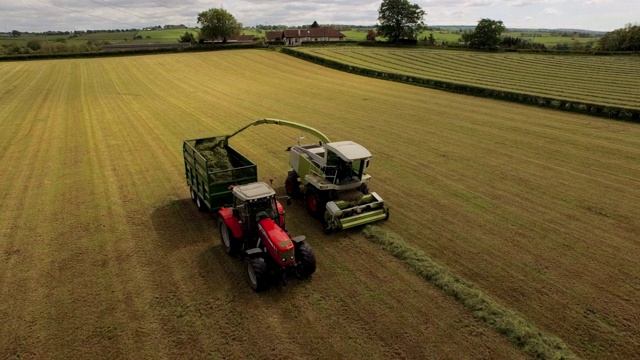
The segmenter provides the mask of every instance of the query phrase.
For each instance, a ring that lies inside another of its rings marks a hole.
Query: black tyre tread
[[[309,277],[315,272],[316,268],[316,262],[315,255],[310,245],[304,241],[296,247],[295,255],[298,263],[298,273],[299,277],[303,279]]]
[[[218,223],[218,227],[220,234],[220,239],[224,252],[230,256],[236,256],[240,249],[240,243],[238,239],[234,237],[232,231],[228,227],[222,218],[219,218]],[[230,245],[228,248],[226,245],[223,238],[222,226],[226,227],[229,238]]]
[[[203,199],[199,196],[198,196],[196,201],[196,205],[197,205],[199,211],[204,212],[209,212],[209,210],[206,204]]]
[[[245,262],[246,280],[249,285],[254,291],[258,292],[266,290],[270,284],[266,261],[261,257],[252,257],[254,258],[246,257]],[[255,287],[254,287],[249,278],[249,274],[246,268],[250,263],[253,268],[254,272],[256,276],[257,283]]]

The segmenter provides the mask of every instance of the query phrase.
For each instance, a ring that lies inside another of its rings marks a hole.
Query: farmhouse
[[[266,41],[283,41],[288,46],[298,46],[305,42],[316,42],[339,41],[344,41],[347,37],[339,31],[331,27],[316,27],[318,28],[298,29],[290,29],[279,31],[268,31],[266,34]]]

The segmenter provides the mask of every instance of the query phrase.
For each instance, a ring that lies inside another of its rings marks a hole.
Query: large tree
[[[390,42],[396,42],[401,39],[414,39],[425,26],[424,19],[426,13],[418,4],[412,4],[407,0],[383,0],[380,6],[378,20],[380,24],[376,25],[377,29],[377,35],[388,38]]]
[[[501,42],[501,35],[506,29],[502,21],[497,21],[486,18],[479,21],[474,31],[472,32],[463,33],[462,36],[463,41],[468,44],[469,47],[479,49],[495,49]]]
[[[197,22],[202,25],[200,32],[200,38],[203,40],[214,40],[221,37],[223,42],[226,42],[228,38],[240,35],[242,28],[242,24],[237,21],[234,16],[225,10],[220,8],[213,8],[198,14]]]
[[[640,51],[640,25],[627,24],[624,28],[614,30],[614,31],[606,33],[598,42],[597,50],[606,51]]]

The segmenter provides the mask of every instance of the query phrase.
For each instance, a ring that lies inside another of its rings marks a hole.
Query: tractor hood
[[[370,158],[372,155],[367,149],[360,145],[352,141],[341,141],[339,142],[334,142],[325,144],[326,148],[336,154],[345,161],[349,162],[366,158]]]
[[[295,262],[294,253],[294,245],[289,235],[270,218],[263,218],[258,223],[259,235],[269,254],[282,266],[289,265]]]

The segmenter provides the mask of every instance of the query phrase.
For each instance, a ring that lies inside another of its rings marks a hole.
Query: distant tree
[[[11,33],[12,36],[15,37],[19,37],[21,34],[21,32],[17,30],[13,30]]]
[[[473,32],[466,32],[462,34],[462,39],[469,47],[479,49],[495,49],[500,43],[502,34],[506,29],[502,21],[497,21],[485,18],[479,21],[478,24]]]
[[[191,32],[187,31],[178,39],[179,42],[184,43],[192,43],[192,44],[196,42],[195,36]]]
[[[203,12],[198,15],[197,22],[202,25],[200,32],[200,38],[206,40],[214,40],[217,38],[223,38],[223,43],[227,41],[227,38],[238,36],[242,30],[242,24],[237,21],[234,16],[225,10],[220,8],[213,8]]]
[[[601,51],[640,51],[640,25],[627,24],[624,28],[614,30],[614,31],[606,33],[603,37],[599,39],[596,48]]]
[[[37,52],[38,51],[41,49],[41,41],[37,40],[31,40],[27,42],[26,46],[30,49]]]
[[[310,27],[311,28],[318,28],[319,26],[320,25],[316,22],[318,21],[314,21]]]
[[[376,33],[375,31],[370,29],[370,30],[367,31],[366,38],[367,41],[376,41]]]
[[[436,45],[436,41],[434,36],[433,33],[430,33],[428,38],[427,40],[427,44],[431,46],[432,46]]]
[[[415,39],[417,34],[426,26],[423,19],[426,13],[418,4],[412,4],[407,0],[383,0],[380,6],[378,20],[380,24],[376,26],[378,35],[388,38],[390,42],[397,42],[401,39]]]

